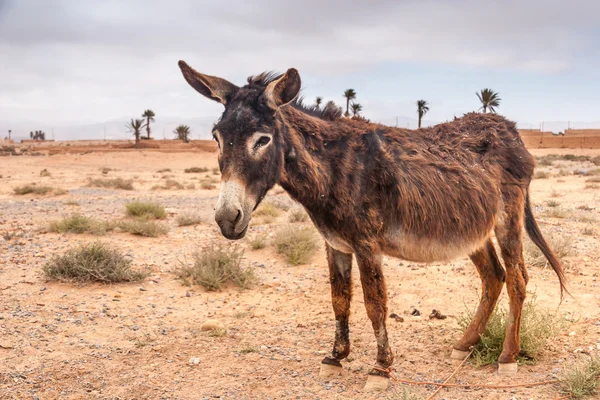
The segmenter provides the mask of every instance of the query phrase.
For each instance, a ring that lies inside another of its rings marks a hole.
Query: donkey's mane
[[[342,112],[341,108],[329,103],[319,109],[316,105],[305,105],[303,96],[299,95],[289,105],[298,110],[310,116],[327,121],[332,121],[342,117]],[[253,87],[265,88],[267,85],[283,76],[283,74],[273,71],[266,71],[256,75],[251,76],[247,78],[248,86]]]

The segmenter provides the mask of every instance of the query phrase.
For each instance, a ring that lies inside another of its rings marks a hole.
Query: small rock
[[[412,310],[411,315],[414,316],[420,316],[421,314],[419,310],[415,308],[415,309]]]
[[[139,330],[139,326],[137,325],[133,325],[132,328],[132,330],[136,331]]]
[[[218,320],[214,319],[209,319],[204,322],[201,327],[201,331],[205,331],[218,330],[224,329],[224,324]]]
[[[191,296],[190,292],[186,292],[186,297],[191,297]]]
[[[191,357],[188,362],[189,365],[198,365],[200,362],[200,358],[196,357]]]
[[[396,320],[396,322],[404,322],[404,318],[399,315],[395,313],[391,313],[389,317],[392,319]]]
[[[139,290],[142,291],[146,291],[148,290],[143,287],[140,287]]]
[[[569,336],[574,336],[577,334],[575,333],[577,332],[573,331],[569,333]]]

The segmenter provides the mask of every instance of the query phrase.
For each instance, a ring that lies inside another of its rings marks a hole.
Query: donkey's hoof
[[[502,376],[515,376],[517,373],[518,366],[516,362],[514,363],[499,363],[498,366],[498,374]]]
[[[337,360],[330,358],[325,358],[322,362],[320,368],[319,377],[332,377],[342,375],[343,369],[341,363]]]
[[[374,392],[383,391],[387,389],[389,385],[390,378],[378,375],[373,375],[369,374],[364,388],[364,392]]]
[[[452,349],[452,352],[450,358],[454,360],[464,360],[469,357],[470,352],[468,351],[463,351],[455,349]]]

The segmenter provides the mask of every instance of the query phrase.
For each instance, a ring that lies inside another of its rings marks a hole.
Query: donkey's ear
[[[301,81],[300,76],[297,70],[291,67],[289,70],[278,79],[268,84],[264,91],[264,95],[270,108],[275,110],[280,107],[292,101],[299,93],[301,86]]]
[[[186,81],[197,91],[208,98],[226,105],[236,92],[240,89],[235,85],[221,78],[202,74],[193,69],[185,62],[180,60],[178,64]]]

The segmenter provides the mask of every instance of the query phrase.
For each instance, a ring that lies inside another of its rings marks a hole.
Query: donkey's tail
[[[566,287],[566,278],[561,264],[544,238],[534,217],[530,203],[529,190],[527,190],[525,208],[525,227],[528,234],[533,243],[539,248],[557,275],[559,280],[561,291],[561,300],[563,297],[564,292],[569,293]]]

